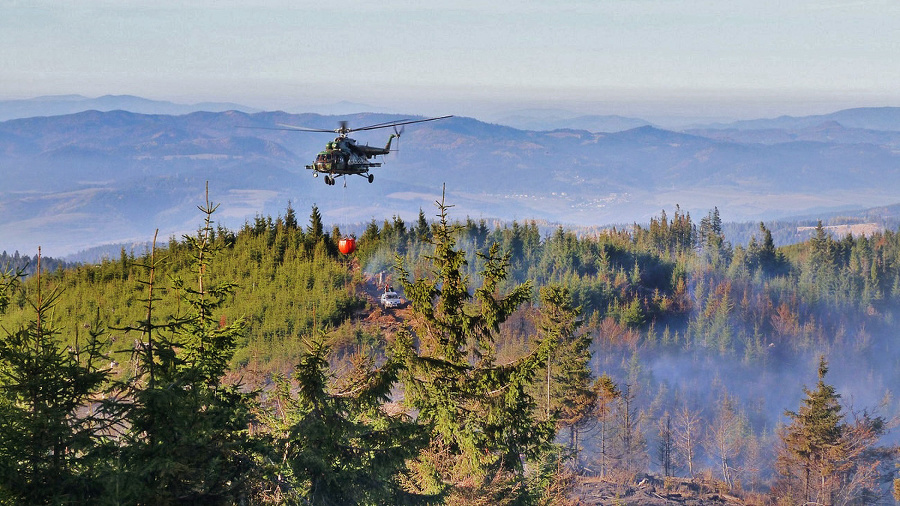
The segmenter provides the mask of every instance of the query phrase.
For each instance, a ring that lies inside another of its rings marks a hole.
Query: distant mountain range
[[[59,116],[92,110],[103,111],[120,110],[143,114],[181,115],[196,112],[222,112],[230,110],[252,113],[262,110],[241,104],[226,102],[204,102],[192,104],[183,104],[166,101],[154,100],[128,95],[109,95],[93,98],[77,95],[56,95],[14,100],[0,100],[0,121],[41,116]],[[385,109],[365,104],[342,101],[334,104],[318,104],[314,106],[297,105],[289,109],[295,111],[309,111],[327,115],[348,114],[363,112],[391,112]]]
[[[123,110],[137,113],[179,115],[200,111],[217,112],[232,110],[247,112],[258,112],[258,109],[231,103],[208,102],[193,104],[181,104],[165,101],[152,100],[129,95],[108,95],[95,98],[90,98],[79,95],[56,95],[17,100],[0,100],[0,121],[41,116],[55,116],[71,114],[91,110],[104,111]]]
[[[408,127],[400,142],[400,153],[388,156],[371,185],[357,176],[330,188],[303,168],[333,135],[248,128],[270,127],[283,123],[318,129],[335,128],[341,120],[360,127],[409,117],[389,114],[359,114],[340,116],[235,111],[158,114],[95,110],[66,115],[22,118],[0,123],[0,246],[0,251],[31,253],[41,244],[48,255],[59,256],[106,243],[149,240],[157,227],[163,236],[196,230],[200,217],[196,210],[209,180],[211,199],[222,204],[215,219],[233,228],[258,214],[282,215],[289,200],[303,220],[314,202],[330,223],[358,223],[398,216],[412,220],[422,208],[430,217],[445,182],[452,216],[583,225],[644,222],[664,208],[671,213],[677,203],[698,219],[716,205],[727,222],[867,208],[900,202],[900,121],[888,123],[897,111],[887,108],[841,111],[807,127],[799,120],[781,128],[759,122],[760,128],[699,128],[680,133],[646,125],[618,132],[592,132],[584,129],[524,130],[460,117]],[[359,142],[383,146],[390,132],[376,129],[354,136]],[[851,127],[833,118],[854,118]]]
[[[847,109],[824,115],[816,115],[799,117],[783,116],[772,119],[757,119],[697,126],[697,128],[718,129],[753,130],[780,129],[796,130],[812,128],[822,124],[837,123],[846,128],[871,130],[900,131],[900,107],[868,107]]]
[[[775,144],[804,141],[813,142],[848,144],[870,144],[895,148],[900,147],[900,130],[875,130],[863,128],[849,128],[834,120],[824,122],[808,126],[801,126],[782,128],[769,127],[757,129],[731,128],[697,128],[686,130],[687,133],[719,140],[751,144]]]
[[[650,125],[652,124],[642,119],[626,117],[615,115],[577,115],[563,111],[531,110],[522,110],[497,118],[494,122],[524,130],[544,131],[562,129],[576,129],[594,132],[617,132]]]
[[[143,114],[181,115],[196,112],[222,112],[230,110],[252,113],[262,110],[241,104],[226,102],[207,102],[184,104],[150,99],[129,95],[109,95],[93,98],[77,95],[57,95],[15,100],[0,100],[0,121],[41,116],[57,116],[93,110],[102,111],[120,110]],[[723,123],[704,123],[676,129],[682,131],[738,130],[743,131],[766,130],[797,130],[813,128],[822,124],[837,123],[846,128],[893,131],[900,131],[900,107],[870,107],[843,110],[828,114],[798,117],[788,116],[766,119],[745,120]],[[658,126],[644,119],[614,115],[586,115],[563,109],[522,109],[492,115],[489,122],[524,130],[545,131],[561,129],[576,129],[612,133],[645,126]],[[386,114],[393,112],[381,107],[347,101],[331,104],[298,104],[285,110],[311,112],[327,115],[347,115],[367,112]]]

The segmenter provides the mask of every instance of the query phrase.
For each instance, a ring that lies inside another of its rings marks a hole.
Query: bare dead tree
[[[662,417],[657,420],[657,426],[659,439],[657,445],[657,457],[665,477],[673,476],[674,438],[672,424],[672,416],[666,411]]]
[[[707,451],[718,461],[723,480],[730,488],[734,484],[732,471],[745,443],[746,425],[745,420],[734,404],[734,400],[725,394],[721,400],[716,414],[707,429],[703,444]]]
[[[859,412],[851,410],[846,417],[853,420],[845,425],[840,444],[836,449],[833,475],[827,481],[823,475],[822,484],[835,505],[856,504],[862,503],[871,504],[887,499],[887,493],[882,485],[890,482],[894,475],[894,463],[900,454],[900,449],[897,445],[879,446],[880,438],[886,433],[887,425],[883,418],[865,411]]]
[[[695,466],[697,459],[697,452],[700,440],[701,420],[699,413],[684,405],[676,415],[676,422],[673,429],[674,449],[684,462],[687,468],[689,476],[693,479],[695,471]]]

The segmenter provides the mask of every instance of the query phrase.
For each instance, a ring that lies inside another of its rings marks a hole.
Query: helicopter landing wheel
[[[374,181],[374,175],[370,174],[369,174],[367,179],[370,184]]]
[[[333,185],[334,183],[333,178],[330,178],[332,177],[326,175],[324,178],[326,185]]]

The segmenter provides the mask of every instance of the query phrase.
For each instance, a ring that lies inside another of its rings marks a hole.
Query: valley
[[[388,156],[371,186],[358,177],[329,189],[303,169],[330,138],[327,134],[259,130],[282,122],[310,128],[331,128],[344,119],[354,126],[405,119],[405,115],[359,114],[336,117],[275,112],[196,112],[182,115],[138,114],[122,111],[89,111],[59,116],[13,119],[0,123],[0,170],[9,177],[0,192],[0,249],[32,253],[39,243],[49,255],[62,256],[95,246],[136,241],[158,227],[164,236],[187,232],[192,204],[205,182],[230,205],[221,223],[235,229],[258,213],[274,214],[289,201],[297,205],[319,205],[327,222],[351,226],[396,215],[409,219],[432,205],[443,183],[461,214],[480,219],[509,221],[533,219],[562,226],[597,227],[643,221],[677,204],[697,216],[716,206],[728,222],[757,221],[843,211],[854,212],[895,203],[900,185],[895,131],[865,129],[867,116],[871,127],[886,128],[894,109],[855,110],[853,115],[835,113],[834,118],[852,118],[854,127],[829,127],[818,138],[760,124],[762,130],[715,128],[669,131],[647,125],[613,133],[570,129],[530,132],[462,117],[413,127],[404,135],[399,152]],[[384,136],[371,133],[358,141],[383,146]]]

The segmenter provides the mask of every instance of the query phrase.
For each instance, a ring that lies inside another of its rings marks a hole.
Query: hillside
[[[70,115],[9,120],[0,124],[0,167],[7,180],[0,192],[2,250],[29,252],[41,244],[49,255],[58,256],[110,242],[138,241],[158,227],[164,236],[190,230],[190,215],[205,183],[229,205],[229,214],[218,219],[234,228],[259,213],[273,213],[290,201],[297,205],[319,204],[327,222],[354,223],[397,215],[410,218],[431,205],[444,182],[460,213],[480,218],[536,219],[552,223],[591,225],[640,221],[678,203],[696,215],[717,206],[728,221],[769,219],[780,216],[894,204],[900,185],[895,134],[833,127],[828,135],[804,136],[758,134],[756,138],[722,136],[720,132],[677,133],[646,126],[615,133],[593,133],[583,130],[527,131],[460,118],[413,126],[403,136],[398,154],[389,156],[372,185],[351,177],[345,187],[329,188],[303,168],[331,137],[327,135],[254,129],[283,123],[313,128],[331,128],[344,119],[354,127],[404,118],[397,115],[361,114],[337,117],[280,113],[200,112],[177,116],[89,111]],[[383,145],[387,132],[359,132],[358,142]]]
[[[545,237],[533,221],[490,228],[484,221],[458,220],[448,227],[425,219],[370,221],[350,258],[338,255],[334,239],[341,231],[325,232],[316,207],[304,227],[291,207],[282,216],[257,218],[236,231],[211,226],[209,233],[160,243],[156,258],[121,256],[98,265],[72,266],[26,280],[21,288],[0,276],[0,316],[6,333],[28,328],[40,282],[52,297],[52,328],[60,350],[82,350],[89,335],[106,328],[108,353],[96,361],[112,379],[138,379],[130,386],[137,396],[147,388],[146,325],[156,322],[157,359],[174,379],[157,387],[166,403],[187,403],[166,411],[166,427],[198,412],[191,400],[198,385],[183,387],[198,374],[221,374],[220,381],[261,389],[262,396],[241,398],[256,416],[251,435],[262,437],[240,446],[247,423],[224,432],[254,462],[266,461],[255,452],[278,444],[285,428],[313,439],[284,439],[302,453],[284,462],[323,461],[335,477],[348,470],[340,463],[374,454],[365,449],[342,456],[315,438],[329,433],[346,445],[369,445],[367,423],[402,423],[404,410],[459,404],[469,432],[475,437],[495,432],[494,417],[518,417],[502,426],[535,426],[515,440],[483,438],[482,443],[521,466],[513,472],[533,496],[578,499],[583,504],[765,504],[796,488],[803,464],[789,461],[791,443],[778,428],[791,424],[815,381],[816,362],[831,363],[827,378],[841,409],[842,457],[853,465],[824,471],[821,492],[855,498],[886,497],[899,451],[891,428],[899,410],[889,394],[896,380],[897,349],[893,344],[900,301],[900,232],[888,230],[865,237],[832,238],[819,226],[810,241],[776,249],[766,228],[759,228],[749,245],[732,247],[715,211],[696,221],[677,210],[627,230],[580,237],[562,228]],[[462,358],[442,374],[466,374],[451,382],[389,379],[376,365],[404,359],[411,374],[424,374],[443,354],[415,362],[409,330],[415,330],[422,353],[455,336],[480,336],[468,346],[450,347]],[[456,498],[492,492],[507,498],[510,475],[501,473],[471,490],[471,478],[480,472],[464,467],[440,468]],[[426,459],[457,458],[464,450],[446,449],[434,456],[408,426],[391,433],[392,448],[404,448]],[[402,459],[354,467],[365,482],[357,492],[397,483],[385,469],[401,472]],[[384,310],[374,305],[374,295],[385,282],[402,288],[411,303],[407,308]],[[293,392],[313,392],[320,403],[337,403],[327,422],[336,432],[317,432],[315,403],[286,399]],[[503,452],[505,445],[531,445],[545,435],[549,405],[553,404],[556,450]],[[451,385],[451,395],[416,405],[419,385]],[[204,467],[212,456],[166,452],[153,458]],[[20,341],[8,339],[0,354],[10,368],[33,347],[11,355]],[[146,305],[151,264],[156,268],[152,320]],[[284,390],[277,374],[293,371],[301,388]],[[197,256],[196,244],[206,236],[219,254]],[[133,435],[122,451],[143,451],[143,436]],[[550,336],[559,336],[552,357],[540,356]],[[452,389],[475,378],[470,388],[487,388],[477,395]],[[291,473],[280,485],[305,494]],[[200,325],[190,310],[211,303]],[[190,291],[200,272],[209,292]],[[452,239],[455,250],[435,248],[437,238]],[[48,379],[63,369],[38,368]],[[193,267],[199,257],[211,261],[207,269]],[[434,264],[436,251],[455,259]],[[535,370],[547,360],[555,364],[550,372]],[[411,280],[392,268],[399,259]],[[513,383],[494,384],[514,370]],[[113,466],[102,449],[93,457]],[[453,331],[461,318],[471,331]],[[143,457],[125,463],[143,470]],[[371,387],[382,393],[353,397]],[[597,398],[587,404],[571,393]],[[183,432],[168,444],[183,444]],[[274,477],[258,477],[268,488]],[[448,305],[462,303],[464,313]]]

